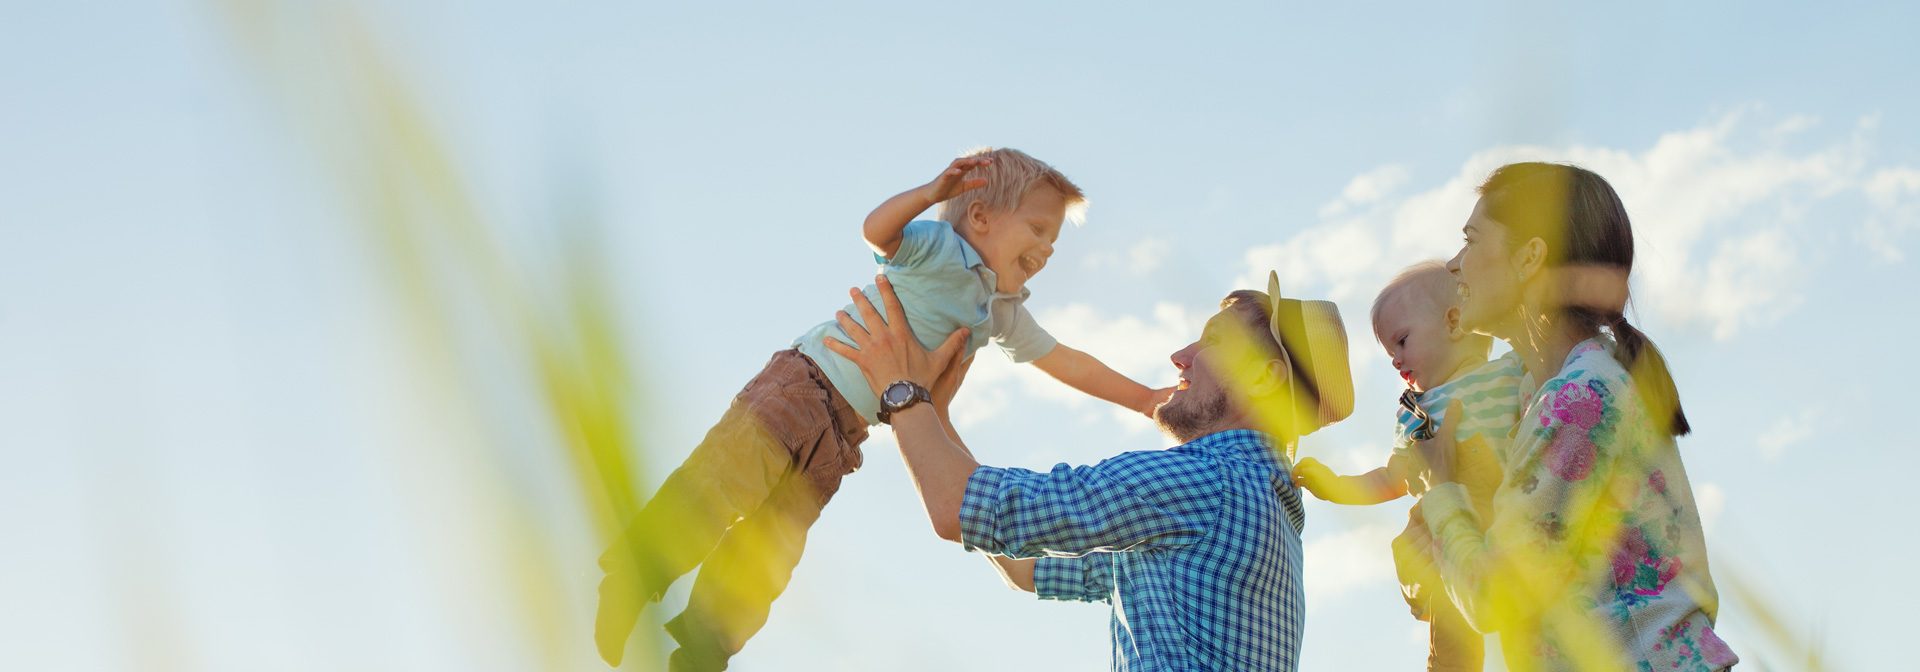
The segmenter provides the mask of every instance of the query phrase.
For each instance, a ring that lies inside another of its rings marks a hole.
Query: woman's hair
[[[1510,164],[1496,169],[1478,189],[1486,215],[1506,227],[1508,245],[1514,248],[1537,236],[1547,244],[1545,267],[1586,266],[1613,267],[1630,273],[1634,254],[1633,236],[1626,208],[1614,190],[1599,174],[1571,165],[1531,162]],[[1668,433],[1677,437],[1691,432],[1665,358],[1647,336],[1629,323],[1619,306],[1576,305],[1557,306],[1557,313],[1577,326],[1597,333],[1604,327],[1618,343],[1614,355],[1631,376],[1643,405],[1655,422],[1665,421]]]
[[[1082,190],[1057,169],[1017,149],[982,147],[963,153],[961,157],[986,157],[992,159],[992,164],[973,169],[968,176],[987,179],[987,184],[981,188],[961,193],[946,201],[939,207],[939,218],[951,224],[957,229],[962,226],[969,207],[977,201],[989,212],[1008,212],[1017,209],[1025,195],[1032,190],[1043,186],[1057,191],[1067,203],[1067,220],[1077,224],[1082,220],[1087,201]]]

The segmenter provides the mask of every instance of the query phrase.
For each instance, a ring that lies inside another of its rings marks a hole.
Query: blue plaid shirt
[[[1093,466],[1058,465],[1046,474],[1017,468],[981,467],[970,476],[960,512],[962,541],[967,549],[1016,558],[1037,558],[1033,587],[1040,598],[1110,603],[1114,670],[1295,670],[1303,623],[1300,531],[1305,515],[1286,460],[1264,433],[1231,429],[1171,449],[1124,453]]]

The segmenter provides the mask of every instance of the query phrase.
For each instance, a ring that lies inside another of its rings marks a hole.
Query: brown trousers
[[[736,398],[718,423],[631,522],[599,564],[609,573],[633,571],[641,605],[658,600],[669,585],[697,565],[701,567],[685,610],[665,626],[680,645],[670,659],[671,670],[720,670],[765,623],[772,602],[783,592],[801,556],[807,532],[846,475],[860,467],[867,425],[806,355],[791,349],[778,352]]]

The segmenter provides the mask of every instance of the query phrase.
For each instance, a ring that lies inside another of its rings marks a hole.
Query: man
[[[1182,444],[1167,450],[1125,453],[1091,466],[1058,465],[1048,473],[980,466],[954,432],[945,411],[970,362],[952,362],[966,332],[961,329],[931,353],[916,340],[902,318],[889,323],[855,290],[859,324],[843,312],[837,317],[854,345],[831,341],[829,347],[858,364],[880,398],[937,535],[991,556],[1010,584],[1044,598],[1111,603],[1114,670],[1295,670],[1302,625],[1300,496],[1289,474],[1297,438],[1346,417],[1353,403],[1344,329],[1332,303],[1278,299],[1277,278],[1270,277],[1268,293],[1240,289],[1227,296],[1196,342],[1171,355],[1181,380],[1172,396],[1154,412],[1165,433]],[[884,276],[876,281],[888,316],[905,315]]]

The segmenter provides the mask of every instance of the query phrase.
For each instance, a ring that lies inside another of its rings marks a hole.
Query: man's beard
[[[1212,432],[1229,412],[1229,402],[1223,390],[1215,389],[1212,395],[1203,399],[1190,399],[1180,395],[1155,409],[1154,419],[1163,431],[1180,443],[1188,443]]]

